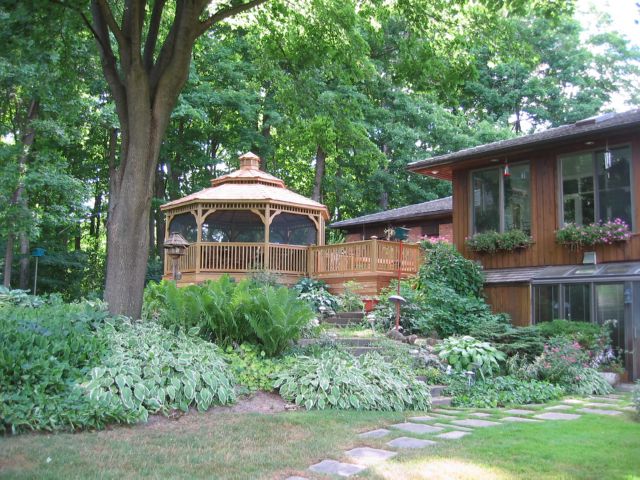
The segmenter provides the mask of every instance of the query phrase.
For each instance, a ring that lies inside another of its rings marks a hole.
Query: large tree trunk
[[[322,203],[322,185],[324,177],[325,171],[326,158],[326,154],[320,145],[319,147],[318,145],[315,157],[315,173],[314,186],[313,190],[312,199],[318,202]]]
[[[20,176],[18,185],[15,190],[11,200],[11,205],[17,205],[24,201],[23,199],[24,183],[23,177],[26,167],[30,150],[35,140],[35,131],[33,127],[33,121],[38,118],[39,104],[37,99],[32,99],[30,103],[27,115],[25,130],[22,139],[22,152],[18,161],[19,176]],[[7,239],[6,245],[3,283],[6,288],[10,288],[11,284],[13,257],[13,252],[16,234],[10,233]],[[15,232],[19,234],[21,239],[25,232]]]
[[[29,262],[30,258],[29,253],[29,238],[25,232],[20,232],[20,253],[21,255],[19,265],[19,288],[26,291],[29,287]]]

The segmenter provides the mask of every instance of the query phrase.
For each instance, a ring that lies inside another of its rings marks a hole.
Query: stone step
[[[435,397],[437,398],[432,398],[432,406],[450,406],[452,402],[452,398],[450,397]]]
[[[355,346],[353,347],[348,347],[346,350],[354,356],[358,357],[365,354],[374,352],[383,353],[383,349],[379,347],[367,346]]]
[[[442,397],[444,390],[448,387],[445,385],[431,385],[430,388],[432,398]]]

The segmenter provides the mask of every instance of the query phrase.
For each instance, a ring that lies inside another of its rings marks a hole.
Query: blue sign
[[[38,247],[36,248],[34,248],[31,252],[31,256],[36,257],[42,257],[45,255],[46,251],[44,248]]]

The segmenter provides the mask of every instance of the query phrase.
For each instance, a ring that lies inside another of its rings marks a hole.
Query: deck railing
[[[301,275],[370,272],[398,272],[399,243],[374,239],[370,240],[323,246],[303,246],[276,244],[248,243],[228,243],[206,242],[190,245],[187,249],[186,254],[180,258],[179,268],[182,273],[213,272],[226,272],[233,273],[266,270],[278,273]],[[414,244],[404,244],[400,264],[403,273],[416,273],[420,264],[421,255],[419,246]],[[165,275],[171,274],[171,260],[165,257]]]

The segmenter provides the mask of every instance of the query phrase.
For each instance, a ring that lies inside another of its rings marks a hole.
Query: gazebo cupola
[[[193,283],[217,277],[224,273],[243,274],[264,270],[298,277],[307,271],[306,251],[309,245],[323,245],[325,222],[329,216],[325,206],[287,189],[283,181],[261,170],[259,157],[251,152],[240,156],[240,168],[228,174],[212,180],[210,187],[166,204],[161,207],[166,217],[166,237],[171,233],[180,233],[190,244],[185,255],[180,260],[180,270],[183,274],[183,283]],[[165,278],[169,275],[169,267],[165,261]]]

